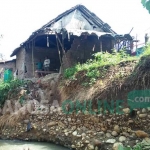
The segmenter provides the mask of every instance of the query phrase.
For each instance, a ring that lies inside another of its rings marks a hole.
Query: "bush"
[[[150,44],[149,44],[144,47],[144,53],[139,57],[134,56],[130,56],[127,54],[125,50],[121,50],[118,52],[117,53],[114,49],[113,52],[112,54],[111,54],[107,52],[100,52],[93,54],[94,58],[93,60],[91,59],[86,62],[87,63],[81,64],[77,64],[73,67],[66,69],[64,73],[64,77],[68,79],[72,78],[77,72],[82,71],[86,71],[86,76],[90,79],[92,83],[94,83],[98,77],[103,77],[107,70],[105,67],[106,66],[110,66],[119,64],[121,62],[125,61],[140,60],[141,57],[145,56],[150,55]]]
[[[10,94],[14,95],[19,93],[15,93],[17,88],[25,84],[26,82],[22,80],[10,80],[12,81],[6,82],[0,81],[0,107],[4,104],[5,100],[7,100],[10,95]]]
[[[94,56],[94,59],[93,60],[91,59],[86,62],[87,63],[81,64],[76,64],[74,67],[66,69],[64,75],[65,78],[69,78],[74,75],[79,71],[81,71],[86,70],[87,72],[87,76],[90,77],[96,77],[94,76],[98,77],[100,74],[98,70],[98,68],[103,66],[110,65],[114,65],[120,62],[121,61],[122,61],[129,58],[129,57],[125,52],[125,50],[124,52],[123,50],[118,53],[117,52],[113,52],[113,54],[102,52],[95,53],[93,56]]]

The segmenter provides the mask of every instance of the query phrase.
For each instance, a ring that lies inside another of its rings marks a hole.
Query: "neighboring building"
[[[17,71],[16,70],[16,59],[12,59],[14,60],[7,60],[9,61],[4,60],[0,61],[0,78],[3,78],[3,74],[6,69],[8,69],[12,71],[13,72]]]
[[[110,26],[106,23],[105,23],[93,13],[88,10],[84,5],[78,5],[66,11],[55,18],[39,29],[32,33],[32,35],[23,43],[19,47],[14,50],[11,56],[16,56],[16,69],[18,69],[18,78],[27,78],[34,77],[36,69],[36,64],[40,59],[44,62],[45,57],[48,56],[51,62],[51,71],[55,71],[57,72],[65,69],[72,66],[77,62],[84,63],[88,59],[92,58],[92,54],[102,51],[106,51],[110,52],[114,48],[115,40],[114,36],[116,35],[116,32],[112,30]]]

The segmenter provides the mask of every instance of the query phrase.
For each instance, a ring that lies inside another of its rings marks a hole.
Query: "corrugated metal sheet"
[[[39,29],[34,32],[30,36],[26,41],[21,44],[19,48],[15,49],[11,55],[12,56],[16,55],[16,54],[20,49],[21,47],[27,43],[32,40],[37,36],[41,34],[47,34],[50,30],[54,30],[48,34],[54,34],[55,32],[60,33],[63,27],[69,33],[73,33],[73,35],[79,36],[86,33],[90,34],[94,34],[98,36],[99,37],[102,35],[109,34],[113,35],[117,34],[116,32],[112,30],[110,26],[106,23],[105,23],[98,17],[93,13],[88,10],[85,6],[81,5],[78,5],[74,7],[57,16],[57,17],[50,21]]]
[[[65,28],[67,30],[71,30],[75,29],[80,30],[93,30],[102,32],[103,30],[97,26],[94,22],[90,21],[92,22],[90,23],[83,17],[82,12],[77,9],[75,10],[69,14],[63,17],[59,20],[53,24],[49,27],[52,30],[62,30],[60,29]]]

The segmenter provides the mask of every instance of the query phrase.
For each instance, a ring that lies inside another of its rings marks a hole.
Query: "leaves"
[[[145,7],[146,5],[146,1],[148,0],[141,0],[142,5]]]
[[[141,2],[144,8],[146,8],[149,12],[150,14],[150,0],[141,0]]]
[[[25,81],[17,80],[13,80],[8,82],[2,82],[1,80],[0,85],[0,106],[2,106],[4,104],[5,100],[6,100],[12,96],[16,96],[14,95],[18,93],[16,91],[18,87],[24,85],[25,83]],[[22,102],[23,101],[22,97],[20,101]]]

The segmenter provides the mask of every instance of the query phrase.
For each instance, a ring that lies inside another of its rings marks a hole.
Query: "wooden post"
[[[55,32],[57,38],[62,48],[64,56],[65,56],[67,63],[67,64],[69,68],[69,63],[67,57],[63,46],[58,36],[57,32]]]
[[[57,38],[62,48],[62,49],[65,56],[65,51],[63,46],[58,36],[57,32],[55,32]]]
[[[34,71],[35,71],[34,64],[34,43],[32,39],[32,64],[33,74],[33,78],[35,74]]]
[[[100,52],[102,52],[102,42],[100,37]]]
[[[60,62],[61,66],[62,64],[61,59],[59,46],[57,36],[56,39],[58,51]]]
[[[136,51],[138,46],[137,45],[137,33],[136,36]]]

